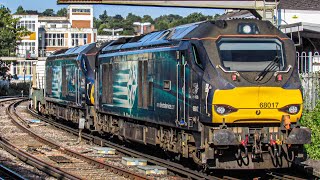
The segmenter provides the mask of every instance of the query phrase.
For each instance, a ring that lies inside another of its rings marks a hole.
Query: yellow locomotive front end
[[[301,117],[303,104],[301,91],[298,89],[284,89],[281,87],[238,87],[233,89],[227,90],[216,90],[214,94],[213,104],[214,108],[212,109],[213,119],[214,124],[215,123],[280,123],[284,118],[288,118],[291,120],[285,123],[296,123]]]
[[[309,129],[300,127],[299,121],[302,115],[303,101],[301,90],[301,84],[296,66],[295,49],[291,40],[267,22],[259,21],[237,21],[226,24],[215,24],[220,34],[216,37],[203,40],[212,63],[212,69],[208,69],[209,78],[204,80],[208,82],[206,86],[210,111],[211,125],[208,131],[209,146],[207,149],[215,150],[211,158],[216,159],[211,162],[213,167],[222,168],[256,169],[289,167],[301,151],[304,144],[311,143],[311,133]]]

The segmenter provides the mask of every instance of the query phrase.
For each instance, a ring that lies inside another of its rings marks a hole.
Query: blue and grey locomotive
[[[303,144],[310,143],[311,133],[309,129],[300,127],[299,121],[302,113],[302,102],[301,85],[297,71],[294,45],[290,39],[269,22],[249,19],[222,21],[209,21],[190,24],[131,38],[121,38],[106,45],[99,50],[93,44],[74,48],[64,53],[50,57],[47,61],[47,77],[45,113],[76,122],[82,117],[86,119],[86,127],[102,133],[109,133],[130,141],[156,146],[177,156],[192,159],[197,164],[216,169],[257,169],[281,167],[290,167],[292,162],[302,149]]]
[[[94,73],[96,54],[98,50],[95,43],[71,48],[54,54],[47,58],[46,63],[46,81],[45,98],[46,102],[43,109],[43,113],[55,116],[57,118],[61,118],[73,121],[73,122],[78,123],[80,118],[85,117],[90,114],[85,112],[93,106],[92,101],[90,98],[94,84]],[[86,128],[91,128],[93,125],[93,121],[86,121]]]

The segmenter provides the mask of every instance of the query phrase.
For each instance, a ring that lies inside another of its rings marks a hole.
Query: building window
[[[45,46],[53,46],[64,47],[68,46],[66,45],[67,39],[66,41],[65,37],[63,33],[46,33],[45,36]]]
[[[35,21],[31,21],[21,20],[23,21],[19,21],[19,23],[17,25],[18,29],[20,27],[25,27],[28,31],[35,32]]]
[[[87,38],[87,34],[83,33],[73,33],[71,34],[72,42],[72,46],[79,46],[87,44],[88,40]]]
[[[75,13],[90,13],[90,9],[72,9],[72,12]]]
[[[26,57],[24,56],[28,53],[35,54],[35,42],[21,42],[19,46],[18,44],[18,48],[17,52],[19,57]]]

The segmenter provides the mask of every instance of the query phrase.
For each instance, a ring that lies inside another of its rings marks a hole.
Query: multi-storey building
[[[17,49],[18,56],[22,57],[31,58],[45,56],[59,49],[72,47],[94,42],[96,41],[97,30],[93,28],[93,7],[90,5],[72,5],[68,7],[68,13],[66,17],[49,16],[33,15],[15,15],[13,16],[20,19],[19,26],[24,26],[31,32],[31,36],[23,37],[21,42]]]
[[[83,45],[89,43],[96,42],[97,36],[97,30],[93,28],[93,6],[89,5],[70,5],[67,12],[68,12],[66,17],[49,16],[43,16],[34,12],[31,14],[26,14],[20,15],[18,14],[12,15],[16,18],[20,18],[18,26],[26,27],[31,33],[29,36],[23,37],[17,48],[17,57],[25,59],[38,59],[49,55],[56,50],[66,48]],[[10,66],[10,73],[18,76],[20,80],[29,80],[32,76],[32,63],[35,61],[27,60],[18,60]]]
[[[38,15],[36,14],[30,14],[26,15],[14,15],[15,18],[20,18],[20,20],[17,26],[20,27],[24,27],[29,31],[32,33],[28,36],[22,37],[22,41],[20,43],[17,49],[17,53],[18,57],[26,57],[26,54],[33,54],[37,55],[38,51],[38,27]]]

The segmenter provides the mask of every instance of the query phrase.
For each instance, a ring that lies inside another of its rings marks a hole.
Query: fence
[[[316,72],[320,71],[320,57],[319,52],[308,52],[302,51],[304,52],[296,52],[297,56],[297,66],[300,74],[301,73],[305,73]]]
[[[310,110],[314,109],[318,100],[320,99],[319,97],[320,79],[320,73],[315,72],[311,72],[309,73],[304,73],[300,74],[302,86],[303,95],[304,99],[304,108]]]
[[[297,66],[300,74],[303,92],[304,100],[304,108],[311,110],[315,108],[317,102],[320,98],[319,96],[320,84],[320,59],[319,52],[306,52],[302,51],[304,52],[296,52],[297,56]]]

